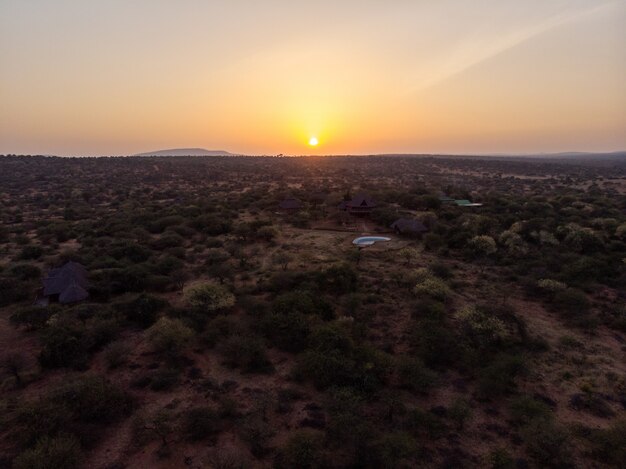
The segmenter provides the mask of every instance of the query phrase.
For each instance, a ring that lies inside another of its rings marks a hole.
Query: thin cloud
[[[544,21],[527,26],[496,38],[492,37],[478,41],[465,43],[449,56],[445,62],[438,64],[426,79],[422,71],[414,83],[418,83],[411,88],[411,93],[419,92],[436,85],[473,67],[508,51],[542,34],[567,24],[572,23],[599,11],[601,11],[621,2],[619,0],[605,3],[573,12],[562,13],[552,16]]]

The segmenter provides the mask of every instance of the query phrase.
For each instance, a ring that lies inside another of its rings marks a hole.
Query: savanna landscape
[[[384,156],[290,158],[219,156],[65,158],[34,156],[0,156],[0,466],[18,468],[246,468],[469,467],[506,468],[626,467],[626,161],[620,156],[520,158],[388,155]],[[352,243],[357,237],[370,235],[389,238],[363,248]],[[53,292],[58,278],[67,279],[67,290]]]

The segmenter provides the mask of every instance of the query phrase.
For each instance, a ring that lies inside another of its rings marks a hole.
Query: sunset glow
[[[294,2],[285,0],[245,1],[112,1],[106,2],[2,0],[0,12],[0,153],[36,153],[70,155],[130,154],[157,148],[200,147],[250,154],[304,154],[316,147],[312,137],[323,143],[315,150],[330,154],[389,153],[611,151],[626,148],[626,0],[582,1],[537,0],[437,1],[341,1]]]

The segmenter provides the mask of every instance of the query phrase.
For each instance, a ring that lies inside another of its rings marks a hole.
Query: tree
[[[402,249],[399,253],[401,257],[405,260],[405,264],[408,266],[419,257],[419,250],[414,248],[408,247]]]
[[[225,286],[208,283],[198,284],[187,289],[184,294],[187,301],[191,306],[205,313],[212,313],[232,307],[235,303],[235,297]]]
[[[285,271],[287,270],[289,263],[293,261],[293,257],[288,253],[284,251],[277,251],[272,257],[272,261],[277,265],[281,266],[282,270]]]
[[[177,319],[172,319],[163,317],[148,329],[148,338],[152,346],[156,351],[174,354],[179,352],[193,335],[192,331],[189,327],[185,326],[183,322]]]
[[[497,246],[495,240],[491,236],[485,235],[480,235],[472,238],[468,244],[468,249],[472,258],[482,263],[497,252]],[[481,267],[481,274],[484,269],[484,264]]]
[[[19,353],[15,352],[16,353],[10,353],[4,357],[3,357],[1,365],[6,371],[8,373],[15,378],[15,382],[18,387],[22,387],[22,382],[21,373],[26,367],[26,361],[23,355]]]

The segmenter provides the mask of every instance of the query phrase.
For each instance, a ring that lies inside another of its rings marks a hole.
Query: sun
[[[317,146],[319,142],[318,141],[317,137],[314,136],[309,139],[309,145],[312,146]]]

